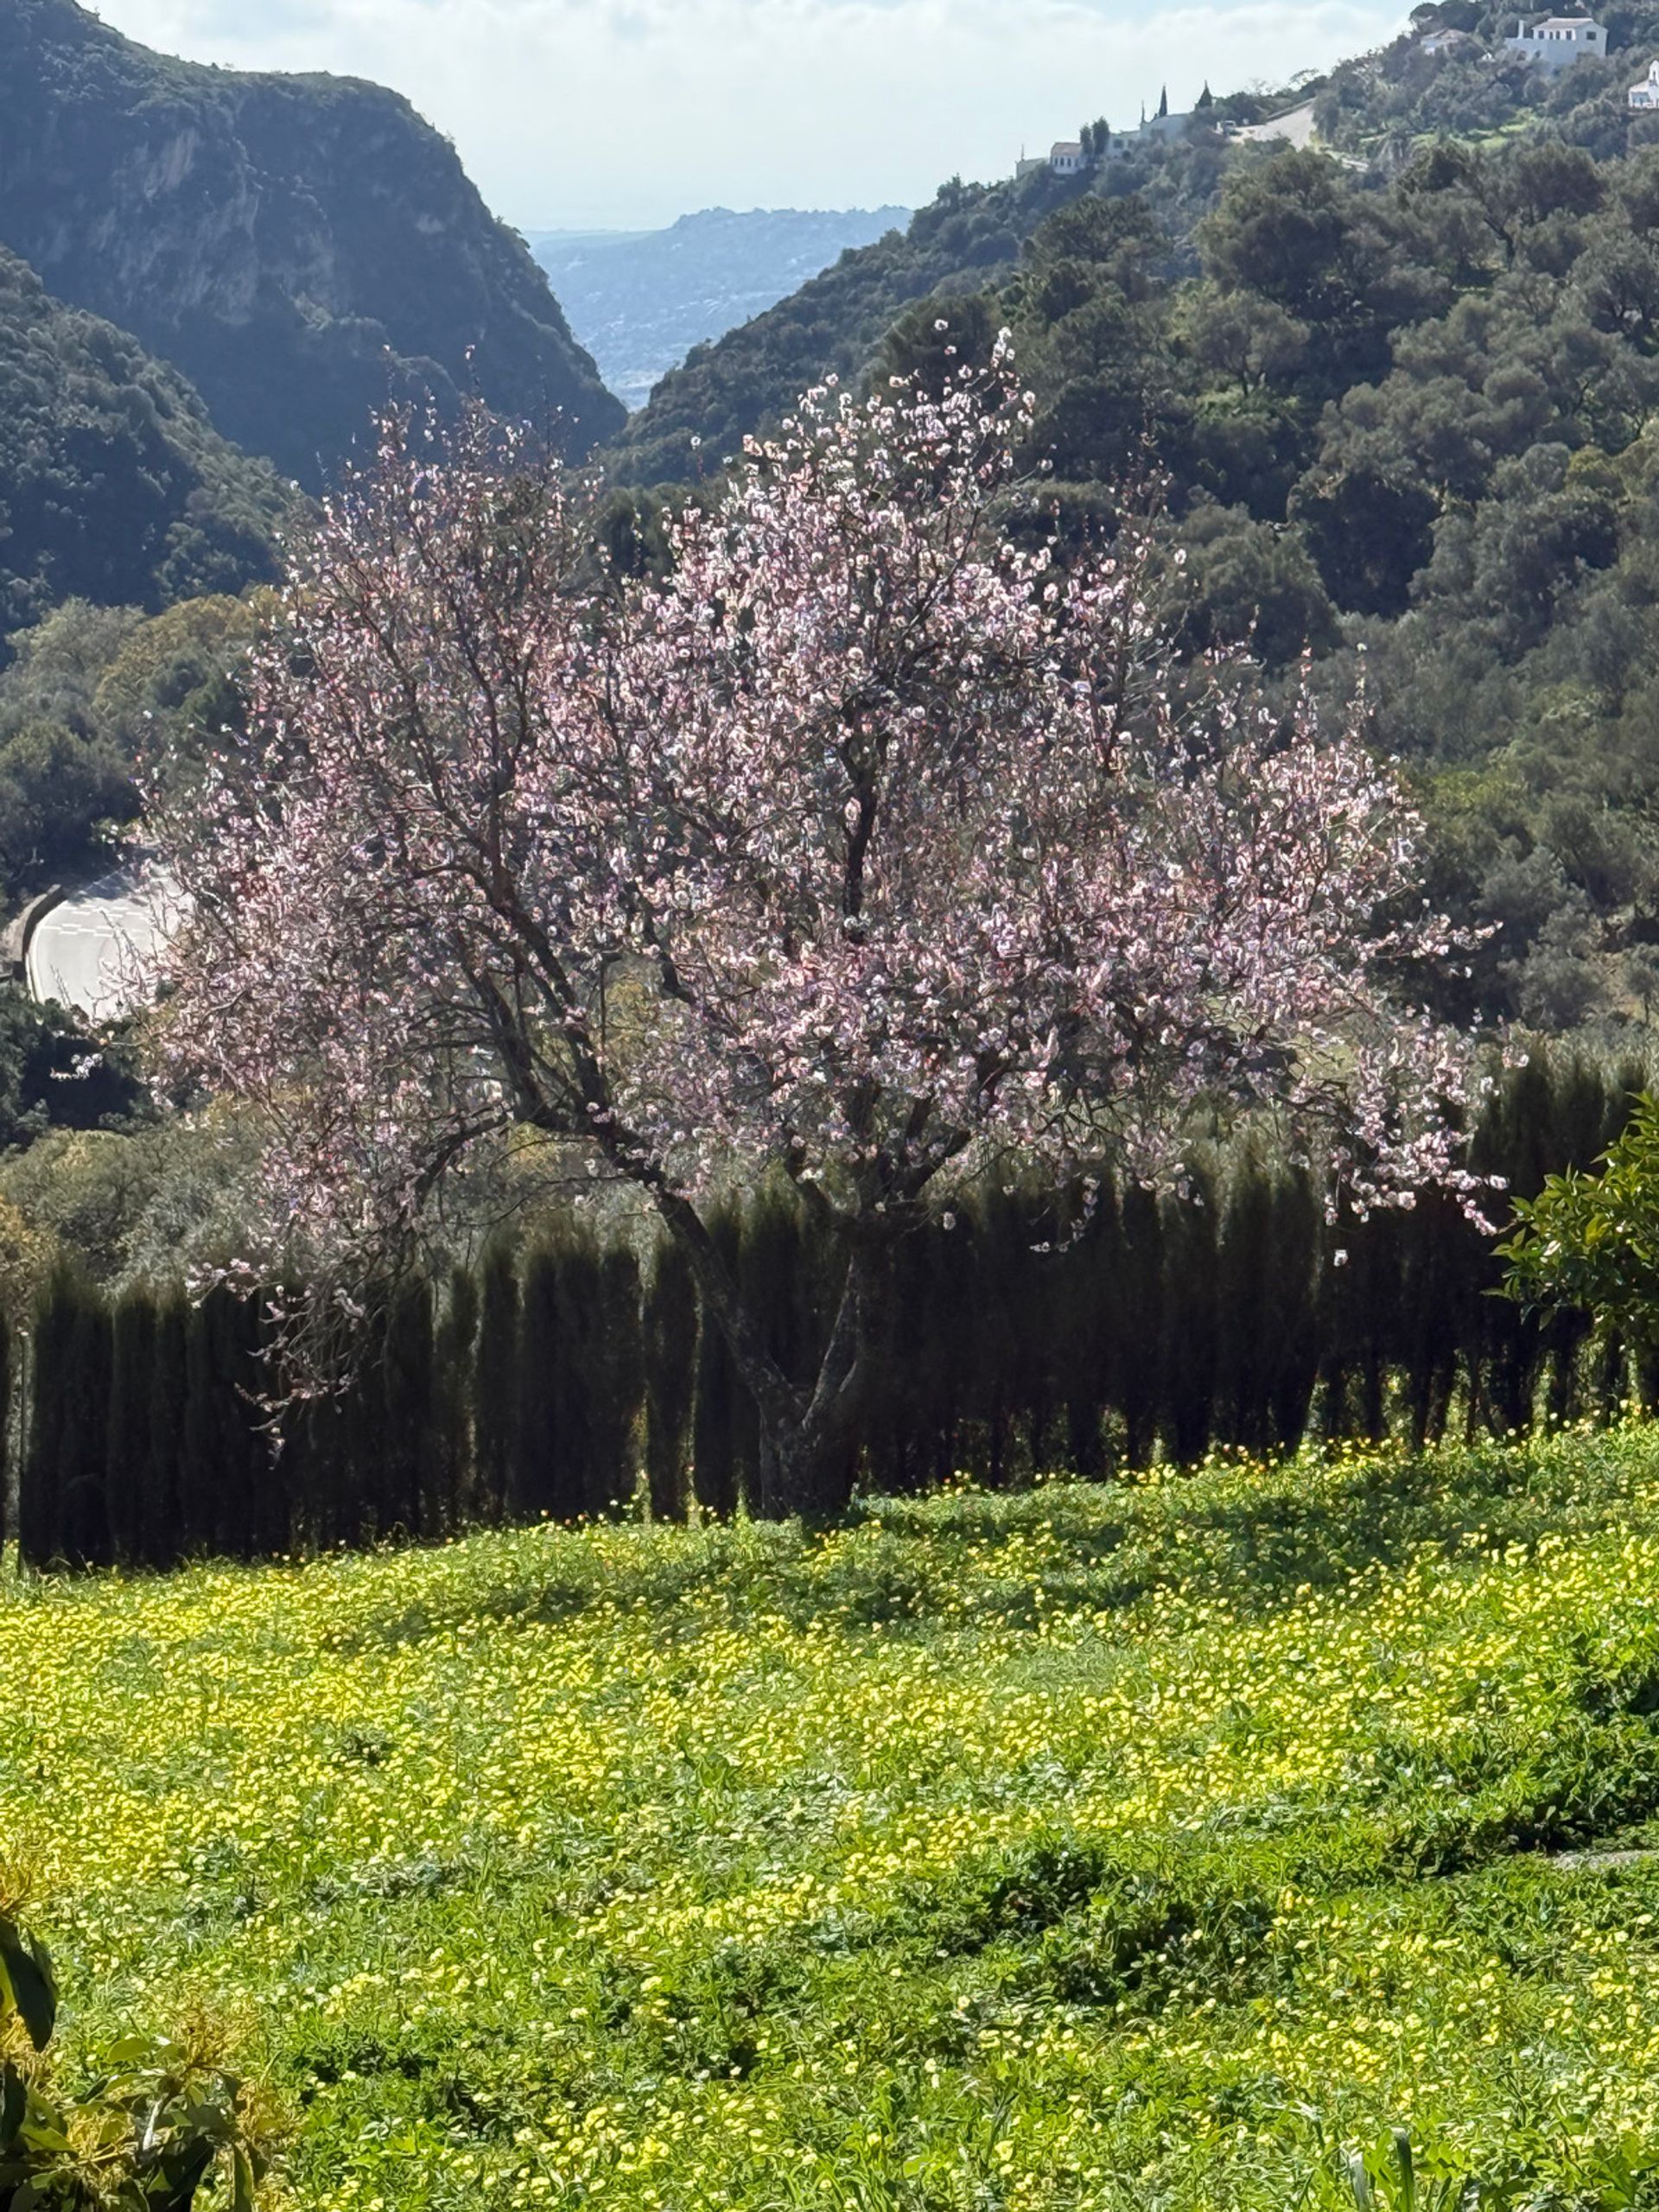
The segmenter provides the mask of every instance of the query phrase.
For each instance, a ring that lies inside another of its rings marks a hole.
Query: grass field
[[[1175,1483],[880,1505],[826,1540],[774,1529],[487,1535],[446,1549],[133,1582],[0,1583],[0,1831],[40,1862],[35,1919],[58,1950],[71,2054],[203,1996],[225,2011],[291,2115],[287,2186],[297,2203],[347,2212],[533,2205],[915,2207],[1355,2205],[1344,2145],[1372,2155],[1382,2202],[1407,2205],[1389,2130],[1409,2131],[1421,2206],[1476,2180],[1482,2204],[1659,2205],[1659,1856],[1598,1864],[1573,1855],[1659,1840],[1659,1436],[1637,1430],[1520,1450],[1205,1473]]]

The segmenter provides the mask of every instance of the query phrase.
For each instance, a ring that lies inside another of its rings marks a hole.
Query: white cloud
[[[1285,78],[1373,45],[1401,26],[1403,0],[1223,0],[1149,10],[1129,0],[100,0],[105,20],[149,44],[225,65],[356,73],[395,86],[453,138],[491,204],[523,227],[645,226],[702,206],[918,204],[950,173],[982,179],[1007,172],[1022,142],[1036,149],[1099,112],[1131,122],[1167,81],[1173,105],[1188,105],[1206,77],[1217,91]]]

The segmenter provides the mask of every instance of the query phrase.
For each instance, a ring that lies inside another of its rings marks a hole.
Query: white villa
[[[1650,65],[1646,79],[1630,87],[1628,95],[1628,105],[1632,110],[1659,110],[1659,60]]]
[[[1531,29],[1523,28],[1503,41],[1505,49],[1534,62],[1554,74],[1582,60],[1605,58],[1609,37],[1605,28],[1586,17],[1552,16]]]
[[[1126,159],[1135,149],[1155,143],[1172,143],[1181,138],[1195,118],[1192,112],[1160,114],[1148,118],[1143,112],[1136,130],[1109,133],[1104,145],[1090,156],[1078,141],[1056,141],[1046,156],[1020,157],[1016,166],[1015,177],[1023,178],[1046,169],[1061,176],[1080,175],[1108,158]]]

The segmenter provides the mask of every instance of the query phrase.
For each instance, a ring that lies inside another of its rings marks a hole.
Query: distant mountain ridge
[[[451,147],[397,93],[356,79],[240,73],[159,55],[112,31],[73,0],[0,0],[0,240],[30,263],[55,296],[118,322],[194,381],[223,434],[315,488],[390,394],[474,390],[503,413],[565,420],[563,443],[579,454],[620,427],[624,412],[580,346],[523,240],[491,215]]]
[[[909,224],[910,210],[887,205],[874,210],[756,210],[741,213],[718,207],[686,215],[664,230],[642,232],[531,232],[529,245],[559,295],[573,327],[594,355],[607,384],[632,410],[644,404],[655,384],[696,346],[715,340],[774,306],[849,250],[862,247]]]

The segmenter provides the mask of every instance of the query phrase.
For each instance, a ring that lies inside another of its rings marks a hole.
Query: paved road
[[[1281,141],[1299,148],[1307,148],[1313,142],[1314,103],[1311,100],[1269,122],[1241,128],[1236,135],[1241,141],[1262,143]]]
[[[130,1010],[144,995],[143,977],[168,933],[175,890],[169,877],[141,863],[118,869],[76,892],[47,913],[35,928],[27,960],[29,993],[38,1001],[56,999],[98,1020],[111,1020]]]

